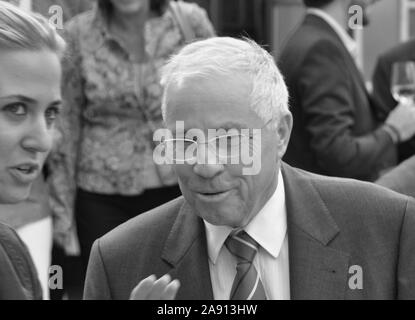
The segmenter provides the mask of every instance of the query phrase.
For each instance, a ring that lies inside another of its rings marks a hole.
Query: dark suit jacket
[[[374,181],[381,171],[396,164],[396,148],[393,144],[391,138],[376,120],[372,107],[372,102],[367,92],[361,75],[348,51],[334,30],[322,18],[308,14],[300,26],[289,39],[281,53],[278,64],[285,77],[290,94],[290,105],[294,120],[293,131],[284,160],[291,165],[316,173]]]
[[[0,224],[0,300],[29,300],[34,299],[38,300],[42,299],[42,290],[37,276],[37,272],[34,266],[29,253],[25,246],[16,233],[9,227],[1,223]]]
[[[288,230],[291,299],[374,299],[415,298],[415,204],[413,199],[375,185],[359,181],[324,177],[293,168],[284,164],[282,170],[286,195]],[[94,242],[88,269],[84,295],[85,299],[128,299],[131,291],[144,278],[152,274],[159,277],[167,273],[181,281],[177,299],[213,299],[208,261],[207,246],[203,221],[193,213],[191,208],[181,197],[149,212],[132,219]],[[360,266],[363,271],[363,289],[352,290],[349,286],[350,277],[349,268],[354,265]]]
[[[391,189],[397,192],[413,197],[415,197],[415,156],[412,157],[403,162],[398,166],[380,178],[376,183],[383,186]]]
[[[390,112],[390,111],[396,107],[397,103],[394,99],[391,93],[391,76],[393,63],[401,61],[415,61],[415,39],[410,40],[410,41],[400,44],[381,55],[378,59],[373,76],[373,96],[376,102],[376,112],[378,119],[384,122]],[[415,137],[407,142],[403,143],[398,146],[399,162],[400,162],[414,155],[415,155]]]

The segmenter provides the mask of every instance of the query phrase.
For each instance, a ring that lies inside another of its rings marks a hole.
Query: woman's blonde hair
[[[58,34],[54,27],[50,25],[46,18],[38,14],[30,13],[24,11],[13,5],[3,1],[0,1],[0,50],[4,49],[13,50],[31,50],[36,51],[45,50],[50,50],[62,57],[65,49],[65,42],[62,37]]]

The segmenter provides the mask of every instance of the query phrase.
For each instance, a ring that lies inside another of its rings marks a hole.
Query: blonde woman
[[[25,12],[10,4],[0,1],[0,165],[0,204],[12,204],[20,202],[28,198],[32,185],[40,175],[45,161],[53,145],[56,120],[61,108],[61,94],[60,90],[61,72],[61,57],[65,47],[65,43],[43,18]],[[42,291],[38,278],[42,279],[43,290],[47,293],[47,269],[37,272],[26,247],[15,232],[8,226],[0,223],[0,299],[41,299]],[[46,237],[51,237],[50,230],[37,229],[28,232],[33,234],[30,241],[42,244]]]

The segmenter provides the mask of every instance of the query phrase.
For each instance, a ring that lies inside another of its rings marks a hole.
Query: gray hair
[[[45,18],[38,14],[30,13],[26,12],[15,6],[4,1],[0,1],[0,49],[15,50],[29,50],[38,51],[48,49],[62,57],[65,49],[65,41],[49,23]]]
[[[161,82],[165,89],[162,101],[162,109],[163,119],[166,120],[166,94],[168,86],[172,83],[180,84],[191,78],[218,75],[231,76],[237,73],[243,73],[251,78],[253,85],[250,95],[252,109],[265,123],[272,120],[272,126],[275,130],[282,116],[289,113],[288,100],[288,91],[282,75],[270,54],[253,41],[248,39],[243,40],[227,37],[215,37],[204,40],[194,42],[181,49],[163,68]]]

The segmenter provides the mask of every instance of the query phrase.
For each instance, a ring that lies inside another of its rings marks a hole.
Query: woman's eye
[[[4,108],[6,111],[11,113],[16,116],[22,116],[27,114],[27,108],[24,104],[20,103],[15,103],[5,106]]]
[[[46,110],[45,115],[48,122],[51,123],[55,121],[58,116],[60,112],[59,108],[55,107],[51,107]]]

